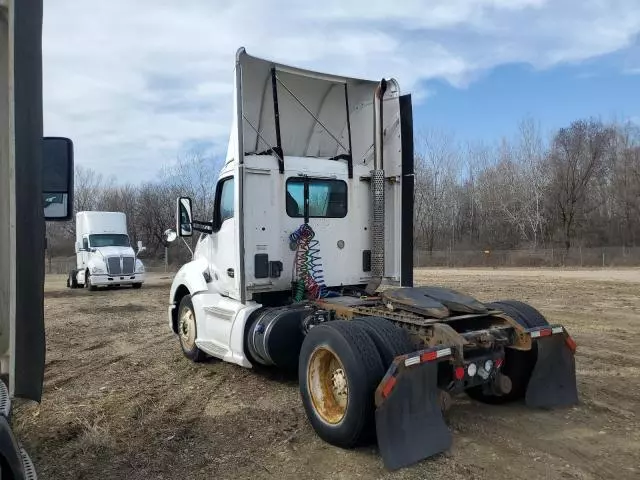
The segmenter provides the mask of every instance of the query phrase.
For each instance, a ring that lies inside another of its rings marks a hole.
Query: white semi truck
[[[348,448],[376,437],[385,465],[394,470],[448,449],[452,438],[441,413],[450,395],[464,392],[481,402],[500,403],[522,399],[531,407],[567,406],[577,402],[573,340],[561,325],[551,325],[534,307],[510,299],[486,304],[459,292],[437,287],[413,287],[413,144],[411,100],[393,80],[369,81],[307,71],[250,56],[240,48],[235,65],[234,118],[226,161],[215,187],[215,206],[210,219],[193,219],[190,198],[182,197],[177,200],[176,229],[165,232],[167,241],[200,233],[191,261],[178,270],[170,290],[168,320],[185,355],[196,362],[210,356],[245,367],[260,365],[297,369],[302,402],[313,429],[327,442]]]
[[[101,286],[113,286],[130,285],[134,288],[140,288],[144,282],[145,276],[145,267],[137,255],[146,249],[139,240],[137,252],[133,250],[127,231],[126,215],[121,212],[91,211],[84,211],[76,213],[76,240],[75,244],[76,258],[76,268],[71,270],[68,275],[67,284],[68,288],[87,288],[94,291]]]
[[[0,478],[14,480],[36,479],[36,473],[28,454],[22,449],[11,428],[11,403],[15,397],[36,401],[41,399],[45,358],[45,340],[43,307],[44,279],[45,220],[70,220],[73,212],[73,147],[70,139],[54,137],[43,138],[41,37],[42,25],[42,0],[0,0],[0,127],[0,377]]]

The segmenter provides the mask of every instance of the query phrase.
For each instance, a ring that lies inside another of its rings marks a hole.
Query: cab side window
[[[84,250],[88,250],[89,248],[89,242],[87,237],[84,237],[82,241],[82,247]]]
[[[234,217],[234,178],[230,177],[221,181],[221,184],[219,188],[217,203],[217,210],[216,214],[218,227],[226,220]]]

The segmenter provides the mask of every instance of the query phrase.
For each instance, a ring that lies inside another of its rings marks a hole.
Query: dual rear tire
[[[303,342],[299,358],[299,384],[303,405],[310,422],[318,435],[330,444],[345,448],[350,448],[373,440],[375,432],[374,411],[374,393],[394,357],[410,351],[412,347],[404,331],[382,318],[366,317],[351,321],[332,321],[312,328]]]

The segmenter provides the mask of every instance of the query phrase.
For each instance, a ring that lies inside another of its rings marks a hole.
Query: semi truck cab
[[[465,294],[441,287],[413,287],[413,127],[410,95],[402,95],[396,80],[369,81],[307,71],[250,56],[241,48],[236,55],[233,121],[226,160],[215,189],[214,211],[208,219],[193,219],[191,198],[181,197],[176,200],[176,227],[164,233],[168,242],[199,233],[192,260],[179,269],[170,288],[168,320],[185,356],[196,362],[211,356],[245,367],[271,366],[298,371],[301,398],[309,421],[320,437],[332,444],[348,448],[362,443],[374,429],[385,465],[394,470],[448,449],[452,438],[442,416],[449,395],[464,393],[486,403],[503,403],[523,398],[532,407],[562,406],[577,403],[574,356],[575,344],[562,325],[551,325],[533,306],[510,300],[485,304]]]
[[[87,288],[94,291],[101,286],[113,286],[130,285],[134,288],[141,288],[145,278],[145,268],[138,255],[146,249],[139,240],[137,251],[133,249],[127,232],[126,215],[121,212],[84,211],[76,213],[76,268],[70,271],[67,282],[68,288]]]

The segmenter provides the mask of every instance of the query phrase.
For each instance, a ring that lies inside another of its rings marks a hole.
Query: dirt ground
[[[565,324],[578,343],[577,372],[581,405],[565,410],[535,411],[518,404],[499,407],[479,404],[464,397],[457,397],[446,419],[455,436],[451,451],[398,472],[386,472],[375,447],[346,451],[330,446],[317,438],[305,418],[295,379],[267,370],[254,371],[213,360],[197,366],[184,358],[165,320],[170,277],[156,274],[141,290],[126,289],[92,292],[65,289],[63,276],[47,277],[45,307],[47,334],[47,355],[43,403],[20,404],[14,413],[14,429],[34,460],[41,479],[260,479],[305,478],[314,479],[537,478],[560,479],[640,478],[640,270],[426,270],[416,271],[416,283],[448,286],[465,291],[484,301],[513,298],[531,302],[553,322]]]

